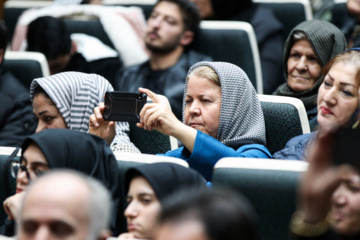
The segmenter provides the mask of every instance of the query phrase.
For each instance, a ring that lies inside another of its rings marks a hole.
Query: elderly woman
[[[317,98],[317,107],[318,111],[317,118],[320,131],[325,130],[332,131],[342,126],[353,125],[356,121],[356,117],[359,108],[360,94],[360,82],[359,78],[360,70],[360,52],[357,50],[350,50],[335,57],[324,66],[323,72],[325,77],[320,86]],[[311,132],[313,133],[298,136],[293,138],[286,144],[285,148],[275,153],[273,157],[279,159],[287,159],[302,160],[306,159],[306,150],[316,136],[318,132]]]
[[[127,206],[124,213],[127,221],[128,232],[120,235],[119,238],[136,239],[153,239],[157,218],[161,210],[164,199],[169,196],[181,190],[193,190],[198,191],[206,188],[205,180],[194,170],[172,163],[156,163],[152,164],[147,164],[132,168],[127,171],[125,177],[125,186],[127,194]]]
[[[44,171],[63,168],[76,170],[93,177],[99,180],[111,191],[113,200],[113,215],[111,224],[111,228],[114,234],[118,234],[119,218],[120,189],[118,181],[117,163],[115,157],[106,142],[101,138],[94,135],[66,129],[48,129],[25,138],[22,147],[22,153],[20,162],[16,161],[12,162],[12,174],[16,179],[16,193],[5,200],[3,206],[9,217],[0,231],[1,235],[13,236],[15,233],[15,224],[18,220],[18,215],[20,204],[27,186]]]
[[[311,129],[313,130],[317,127],[316,117],[317,113],[316,102],[318,90],[322,82],[322,76],[321,72],[324,65],[332,58],[336,55],[344,51],[346,46],[346,41],[344,36],[340,30],[332,24],[326,21],[317,20],[303,22],[296,26],[291,32],[285,44],[283,60],[286,83],[282,84],[273,94],[276,95],[294,97],[298,98],[303,102],[306,109]]]
[[[129,130],[129,124],[124,122],[114,123],[104,126],[95,127],[89,126],[89,118],[94,108],[102,101],[104,96],[107,91],[113,91],[113,88],[107,80],[99,75],[93,74],[88,74],[77,72],[65,72],[47,77],[35,79],[31,82],[30,91],[30,95],[33,102],[33,112],[38,121],[37,132],[50,128],[66,128],[83,132],[88,132],[105,138],[110,145],[113,151],[122,151],[140,153],[140,151],[131,143],[127,133]],[[101,128],[109,128],[109,131],[112,135],[111,140],[106,136],[102,136]],[[116,127],[116,135],[115,132],[115,125]]]
[[[209,182],[211,179],[213,167],[218,160],[224,157],[270,158],[271,155],[264,145],[266,144],[265,133],[265,126],[263,114],[256,92],[244,71],[233,64],[222,62],[199,62],[190,68],[186,79],[183,106],[183,123],[178,120],[167,106],[159,102],[157,95],[149,90],[140,88],[139,91],[146,93],[155,103],[146,104],[140,113],[141,122],[136,125],[148,130],[155,129],[165,134],[173,136],[183,143],[184,147],[168,152],[164,155],[185,159],[191,167],[199,171]]]

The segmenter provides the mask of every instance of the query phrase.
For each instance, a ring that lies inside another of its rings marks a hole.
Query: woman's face
[[[27,169],[25,172],[25,170],[19,169],[17,176],[16,183],[17,181],[16,188],[16,193],[22,192],[29,183],[29,180],[30,180],[34,180],[35,179],[43,172],[49,170],[49,167],[46,159],[44,155],[38,146],[34,143],[30,143],[29,145],[24,152],[21,161],[21,165]],[[28,179],[28,177],[26,171],[28,172],[29,176],[30,179]]]
[[[288,86],[295,92],[301,92],[312,88],[317,81],[321,75],[321,66],[318,59],[311,46],[310,42],[306,39],[299,39],[301,40],[296,40],[291,48],[287,62],[287,74],[288,72],[287,82]]]
[[[161,209],[161,205],[153,189],[146,179],[140,176],[135,178],[131,180],[127,197],[127,201],[128,205],[125,210],[124,214],[127,220],[128,231],[133,234],[135,238],[142,239],[152,239],[154,230],[156,223],[158,215]]]
[[[57,128],[67,128],[67,125],[58,109],[45,95],[40,93],[35,96],[33,102],[33,112],[35,116],[36,119],[38,119],[38,125],[36,131],[36,133],[46,129]]]
[[[356,79],[357,70],[353,64],[349,63],[338,62],[333,65],[329,71],[319,89],[317,102],[318,112],[318,122],[321,129],[333,130],[348,123],[349,119],[359,106],[359,83]]]
[[[220,118],[221,94],[221,88],[215,82],[205,78],[193,75],[188,79],[188,84],[186,96],[185,119],[185,124],[200,131],[213,137],[213,138],[217,138],[218,131]]]
[[[332,225],[336,232],[342,235],[352,235],[356,234],[360,232],[360,177],[357,173],[353,173],[343,178],[339,187],[337,188],[332,197],[332,206],[331,211]]]

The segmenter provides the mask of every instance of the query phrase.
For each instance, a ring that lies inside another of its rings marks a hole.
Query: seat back
[[[126,220],[123,214],[127,205],[126,200],[127,193],[125,191],[125,173],[129,168],[134,167],[145,164],[160,162],[168,162],[175,163],[181,165],[185,167],[189,167],[186,161],[177,158],[161,156],[146,154],[122,153],[116,152],[114,154],[117,160],[118,166],[118,175],[119,183],[121,187],[121,200],[120,204],[121,210],[121,216],[123,219],[122,223],[125,223],[121,227],[124,233],[127,231],[126,224]]]
[[[296,98],[279,96],[269,95],[258,95],[264,115],[266,131],[267,147],[272,154],[284,148],[287,142],[292,138],[299,135],[305,134],[310,132],[309,124],[305,108],[301,100]]]
[[[286,160],[256,159],[242,158],[225,158],[218,161],[214,168],[213,179],[213,188],[222,188],[227,187],[244,195],[250,202],[253,206],[257,214],[260,232],[260,239],[265,240],[288,240],[288,226],[292,215],[296,209],[296,194],[299,178],[302,172],[306,170],[307,166],[306,162]]]
[[[272,9],[274,13],[277,18],[282,24],[284,28],[283,35],[283,39],[286,40],[286,39],[293,28],[298,24],[304,21],[313,19],[311,7],[309,0],[254,0],[255,3],[260,3]]]
[[[8,197],[14,194],[15,194],[16,186],[16,180],[11,176],[10,169],[10,165],[8,159],[9,157],[13,152],[16,148],[12,147],[0,147],[0,202],[2,203]],[[1,227],[4,223],[4,222],[7,217],[7,215],[2,206],[0,208],[0,225]],[[14,159],[16,160],[20,160],[21,150],[20,150],[17,155]]]
[[[349,20],[349,18],[355,18],[354,16],[350,16],[348,9],[347,11],[346,1],[336,0],[332,10],[332,15],[331,22],[335,25],[340,28],[345,22]]]
[[[143,12],[146,19],[148,19],[151,13],[153,8],[157,1],[158,0],[103,0],[103,4],[106,5],[122,6],[126,7],[130,7],[132,6],[141,8]]]
[[[202,21],[200,25],[200,31],[196,40],[193,46],[194,50],[201,52],[210,56],[216,61],[223,61],[232,63],[240,67],[245,71],[253,85],[260,95],[263,91],[262,76],[259,53],[254,31],[251,25],[245,22],[231,21]]]
[[[36,8],[45,7],[49,6],[53,4],[53,1],[24,1],[21,0],[17,1],[6,1],[4,4],[3,18],[7,26],[8,30],[9,42],[11,42],[17,22],[21,14],[26,10],[30,8]]]
[[[45,77],[50,75],[50,73],[47,61],[45,57],[42,53],[34,52],[21,52],[7,51],[5,54],[5,58],[4,62],[3,69],[9,71],[16,76],[25,87],[29,88],[31,83],[34,78]]]
[[[130,123],[130,136],[129,134],[130,139],[134,144],[142,153],[153,154],[159,154],[157,153],[163,154],[170,150],[178,149],[178,142],[174,137],[163,134],[155,130],[149,131],[145,130],[142,128],[138,128],[135,123]],[[168,99],[162,95],[158,95],[161,101],[167,104],[171,109]],[[148,98],[148,102],[151,102],[151,99]]]

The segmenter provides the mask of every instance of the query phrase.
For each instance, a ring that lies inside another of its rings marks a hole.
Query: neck
[[[150,61],[150,66],[152,70],[163,70],[168,68],[171,67],[177,63],[182,54],[184,50],[182,46],[178,46],[176,49],[171,52],[167,53],[156,53],[152,52],[151,54]]]

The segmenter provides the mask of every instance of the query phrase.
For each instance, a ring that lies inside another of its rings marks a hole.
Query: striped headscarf
[[[258,97],[254,88],[245,72],[237,66],[230,63],[222,62],[198,62],[189,69],[188,75],[195,69],[201,66],[207,66],[213,69],[219,77],[221,90],[221,103],[219,127],[218,131],[217,140],[230,147],[236,149],[243,145],[255,143],[266,145],[265,129],[265,125],[263,113]],[[183,106],[183,120],[184,118],[186,93],[187,89],[188,81],[186,79]]]
[[[109,82],[101,76],[96,74],[89,74],[77,72],[64,72],[47,77],[34,79],[31,84],[30,89],[30,95],[33,101],[35,89],[39,86],[46,92],[62,115],[69,129],[87,133],[89,129],[89,118],[99,103],[103,101],[103,97],[107,91],[113,91],[113,88]],[[129,124],[124,122],[116,122],[116,135],[112,145],[115,143],[119,145],[120,142],[128,144],[129,146],[122,149],[123,151],[132,152],[139,152],[135,146],[130,141],[127,135],[129,131]]]

